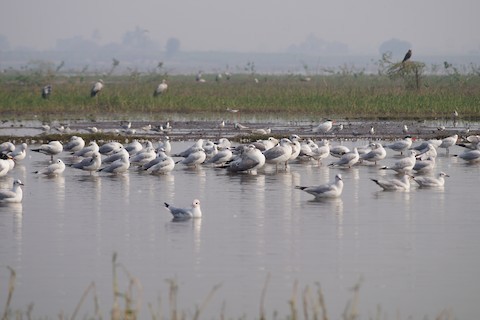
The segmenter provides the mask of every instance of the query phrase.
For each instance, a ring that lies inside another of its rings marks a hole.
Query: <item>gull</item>
[[[230,147],[226,147],[220,146],[217,154],[205,162],[210,164],[217,165],[223,165],[232,159],[233,157],[232,151],[231,151]]]
[[[382,188],[383,190],[388,191],[408,191],[410,188],[410,182],[411,176],[408,175],[404,173],[400,179],[395,178],[391,179],[370,179]]]
[[[226,138],[220,138],[217,143],[218,147],[226,147],[231,148],[231,146],[232,146],[230,141]]]
[[[166,202],[164,204],[166,208],[172,215],[174,220],[184,220],[192,218],[201,218],[202,216],[202,212],[200,206],[200,201],[197,199],[193,200],[193,201],[191,206],[187,208],[181,208],[175,207],[171,205]]]
[[[174,161],[170,156],[166,155],[163,148],[161,148],[158,152],[157,158],[143,165],[142,168],[152,174],[162,174],[167,173],[173,170],[175,166],[175,162]]]
[[[216,144],[209,140],[208,140],[204,143],[203,148],[204,150],[208,159],[212,158],[214,155],[218,153],[218,148]]]
[[[234,126],[235,129],[242,130],[248,129],[248,127],[239,123],[235,123]]]
[[[312,159],[313,155],[313,149],[319,148],[317,147],[319,146],[312,141],[314,140],[308,139],[306,140],[304,140],[300,145],[300,151],[298,159],[301,160],[308,160]]]
[[[83,138],[78,136],[72,136],[66,144],[64,145],[63,150],[65,151],[76,152],[84,148],[85,146],[85,142]]]
[[[100,130],[96,127],[94,126],[90,126],[86,128],[86,132],[87,131],[90,133],[98,133],[99,131]]]
[[[240,110],[236,109],[227,108],[226,111],[230,113],[238,113],[239,111]]]
[[[297,186],[294,188],[302,190],[312,195],[317,199],[328,198],[335,198],[340,196],[343,190],[343,186],[344,186],[341,174],[336,174],[334,182],[329,183],[317,186],[312,186],[308,187],[302,186]]]
[[[156,158],[157,156],[155,149],[151,146],[149,146],[134,155],[130,158],[130,163],[135,164],[142,165]]]
[[[129,158],[125,157],[123,157],[113,162],[107,166],[100,169],[97,171],[107,173],[120,174],[126,172],[129,168],[130,167],[130,163]]]
[[[445,148],[447,155],[449,152],[449,147],[455,145],[458,139],[458,135],[456,134],[449,137],[442,139],[442,143],[438,146],[441,148]]]
[[[82,161],[69,165],[73,168],[82,170],[90,172],[90,174],[95,171],[96,171],[100,168],[102,161],[101,156],[98,152],[94,152],[91,157],[86,158],[82,159]]]
[[[12,169],[11,164],[10,162],[13,161],[9,155],[1,154],[0,157],[0,177],[7,175],[8,172]]]
[[[374,125],[373,127],[372,125],[369,131],[369,134],[372,135],[376,134],[375,133]]]
[[[407,173],[412,170],[415,165],[416,161],[415,154],[417,153],[413,150],[409,150],[409,155],[401,159],[394,163],[393,167],[389,167],[385,166],[380,169],[390,169],[395,171],[399,173]]]
[[[255,147],[261,151],[265,151],[272,148],[278,144],[279,142],[279,140],[273,137],[269,137],[268,139],[264,140],[256,140],[258,141],[251,143],[256,146]]]
[[[422,150],[420,150],[416,157],[418,158],[416,159],[424,160],[428,158],[435,158],[437,157],[437,153],[436,149],[434,145],[430,143],[427,143],[427,147]]]
[[[206,159],[206,155],[204,149],[201,147],[197,147],[193,149],[192,149],[188,156],[186,157],[182,160],[175,162],[178,163],[183,164],[190,167],[196,167],[198,164],[202,164]]]
[[[346,153],[336,162],[331,163],[330,166],[337,166],[348,167],[350,168],[359,161],[359,156],[357,148],[355,147],[353,151]]]
[[[99,147],[99,153],[103,155],[109,155],[114,153],[118,151],[123,148],[123,145],[121,143],[114,141],[110,142],[109,142]]]
[[[469,163],[473,163],[480,162],[480,145],[477,145],[477,149],[473,150],[467,150],[462,153],[458,155],[458,157],[465,161],[466,161]]]
[[[263,152],[267,163],[275,164],[278,170],[278,163],[285,163],[285,169],[288,165],[288,161],[292,154],[292,142],[286,138],[282,138],[278,145]]]
[[[405,124],[404,123],[402,130],[402,131],[404,134],[408,134],[408,126]]]
[[[129,158],[130,156],[130,155],[126,149],[123,148],[121,149],[115,153],[112,154],[108,156],[102,160],[102,163],[111,163],[119,159],[124,158]]]
[[[368,161],[372,162],[376,165],[378,160],[379,161],[385,159],[386,155],[386,151],[383,146],[379,143],[371,143],[370,146],[373,149],[367,153],[363,154],[360,156],[360,160]]]
[[[18,161],[25,159],[26,155],[27,148],[27,144],[26,143],[22,143],[18,148],[16,147],[14,151],[8,153],[8,155],[12,157],[13,160]]]
[[[22,186],[24,185],[21,180],[17,179],[16,178],[13,182],[13,186],[11,190],[0,190],[0,203],[19,203],[21,202],[23,197],[23,193],[21,187]]]
[[[327,140],[322,140],[316,147],[312,147],[311,152],[311,158],[312,158],[317,161],[319,165],[321,164],[321,160],[327,158],[330,154],[330,148],[329,141]]]
[[[435,157],[429,157],[424,160],[419,160],[417,159],[414,166],[412,170],[417,172],[418,173],[423,173],[432,171],[435,167],[436,161],[435,162]]]
[[[248,172],[255,173],[257,169],[263,167],[266,161],[264,154],[259,150],[252,144],[244,147],[242,152],[238,158],[226,165],[227,170],[231,172]]]
[[[133,155],[135,154],[143,149],[143,145],[136,139],[130,143],[125,146],[124,145],[124,149],[131,155]]]
[[[148,132],[148,131],[152,130],[152,125],[150,124],[148,124],[144,126],[143,125],[141,129],[144,131]]]
[[[253,134],[258,134],[263,135],[270,134],[271,132],[271,128],[265,128],[267,129],[261,128],[256,128],[258,129],[254,129],[250,132]]]
[[[52,128],[47,124],[42,124],[41,128],[43,132],[47,132]]]
[[[46,99],[49,98],[50,95],[52,91],[52,86],[49,84],[50,85],[46,85],[42,88],[41,93],[42,98]]]
[[[7,154],[13,152],[15,149],[15,145],[11,142],[8,141],[1,144],[0,145],[0,153],[5,154]]]
[[[98,144],[94,141],[90,141],[88,145],[77,151],[72,153],[73,156],[78,157],[82,157],[87,158],[85,157],[90,157],[95,153],[99,152],[99,148]]]
[[[64,172],[65,168],[65,164],[61,159],[57,159],[55,162],[44,168],[40,170],[33,172],[38,175],[42,174],[48,176],[55,176]]]
[[[202,139],[198,139],[192,146],[185,150],[179,153],[172,155],[174,157],[188,157],[188,155],[192,152],[196,151],[200,148],[202,148],[204,140]]]
[[[63,146],[59,141],[55,140],[51,141],[47,144],[43,144],[41,145],[37,148],[31,149],[32,151],[41,153],[52,156],[51,157],[52,162],[53,160],[53,156],[59,154],[63,151]]]
[[[162,94],[167,91],[168,87],[168,85],[165,79],[163,79],[161,83],[158,85],[153,94],[154,97],[158,96]]]
[[[291,161],[295,160],[299,156],[301,149],[300,141],[301,139],[298,135],[294,134],[291,134],[289,138],[291,142],[291,146],[292,150],[291,155],[289,159],[289,161]]]
[[[91,89],[91,97],[95,97],[103,88],[104,87],[104,83],[102,79],[100,79],[96,82],[95,82]]]
[[[132,123],[129,121],[124,120],[120,121],[120,126],[123,131],[125,131],[131,128]]]
[[[165,136],[163,140],[164,141],[159,142],[158,147],[159,148],[163,148],[166,154],[169,155],[170,155],[171,151],[171,145],[169,136]]]
[[[341,145],[337,145],[339,146],[330,147],[330,155],[332,155],[334,157],[339,158],[343,156],[345,154],[351,151],[350,150],[348,147]],[[358,152],[358,149],[357,150]]]
[[[328,132],[332,129],[333,125],[333,121],[329,119],[327,119],[327,120],[315,127],[311,130],[315,133],[319,132],[324,134]]]
[[[403,152],[410,148],[412,144],[412,140],[410,136],[406,136],[404,139],[396,141],[392,143],[383,146],[386,148],[389,148],[395,151],[400,152],[403,156]]]
[[[418,177],[414,177],[413,180],[418,183],[419,186],[423,188],[434,187],[443,187],[445,183],[445,177],[449,177],[449,175],[444,172],[440,172],[437,177],[438,178],[426,176]]]

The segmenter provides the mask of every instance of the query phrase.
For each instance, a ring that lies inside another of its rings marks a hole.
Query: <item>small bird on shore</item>
[[[186,220],[192,218],[201,218],[202,216],[202,212],[200,206],[200,200],[196,199],[195,199],[190,207],[186,208],[181,208],[175,207],[171,205],[166,202],[164,204],[166,208],[172,215],[174,220]]]

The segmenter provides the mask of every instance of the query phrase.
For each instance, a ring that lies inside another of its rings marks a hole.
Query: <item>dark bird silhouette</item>
[[[412,50],[410,48],[405,55],[403,61],[402,59],[402,63],[403,63],[411,58],[412,54]]]
[[[52,91],[52,87],[51,85],[47,85],[43,87],[41,92],[42,96],[42,98],[47,99],[50,95]]]

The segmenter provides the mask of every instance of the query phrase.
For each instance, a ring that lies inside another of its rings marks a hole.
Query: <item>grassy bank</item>
[[[3,119],[21,118],[28,119],[38,115],[45,115],[67,118],[80,118],[113,117],[123,114],[146,114],[153,119],[160,118],[162,113],[181,113],[190,114],[224,112],[227,108],[238,109],[245,115],[281,113],[290,116],[298,114],[315,117],[336,117],[366,119],[408,119],[446,117],[456,109],[463,119],[476,120],[480,119],[480,75],[448,75],[422,76],[421,89],[407,89],[402,79],[393,80],[385,75],[343,74],[313,76],[310,81],[301,81],[298,75],[259,75],[245,74],[233,75],[230,80],[215,81],[215,75],[204,75],[205,83],[197,83],[193,75],[134,74],[121,76],[49,75],[26,75],[12,73],[0,76],[0,111]],[[101,77],[106,85],[97,97],[90,98],[91,85]],[[153,97],[153,91],[165,76],[169,86],[167,92],[157,97]],[[41,99],[40,90],[46,84],[52,84],[53,92],[48,99]]]

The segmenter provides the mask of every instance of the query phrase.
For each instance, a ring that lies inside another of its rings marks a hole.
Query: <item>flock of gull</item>
[[[351,150],[342,144],[334,145],[329,139],[316,135],[320,139],[302,138],[295,133],[282,138],[271,137],[244,144],[235,144],[225,137],[215,140],[199,139],[188,148],[180,152],[172,152],[172,145],[167,135],[157,142],[135,140],[124,144],[115,141],[99,144],[95,141],[86,142],[80,135],[71,136],[70,140],[63,144],[58,140],[28,148],[26,143],[16,146],[10,142],[0,143],[0,176],[5,176],[13,169],[15,163],[24,159],[28,150],[44,154],[50,157],[50,164],[34,173],[38,175],[54,176],[62,174],[66,170],[79,170],[92,174],[122,174],[134,168],[153,174],[169,174],[178,166],[192,167],[206,166],[224,170],[232,174],[255,174],[269,165],[275,172],[287,170],[291,162],[310,163],[345,168],[367,164],[378,166],[379,170],[389,170],[395,172],[392,176],[384,178],[371,178],[373,182],[385,191],[409,191],[413,182],[420,187],[442,187],[448,174],[444,172],[435,173],[438,150],[443,148],[448,155],[449,148],[455,145],[465,147],[465,151],[455,156],[469,163],[480,163],[480,136],[472,135],[460,140],[457,133],[442,139],[423,140],[416,145],[410,136],[385,144],[372,140],[368,145],[356,146]],[[296,186],[296,188],[312,195],[317,199],[341,197],[344,185],[341,174],[337,173],[332,182],[315,186]],[[180,219],[201,217],[200,201],[196,198],[188,208],[177,208],[165,202],[165,206],[175,218]],[[11,190],[0,190],[0,203],[22,202],[22,181],[15,179]],[[330,120],[312,128],[312,135],[330,130],[332,125]],[[396,153],[398,158],[392,165],[387,166],[380,164],[387,156],[387,151]],[[61,153],[70,155],[66,164],[60,157]]]

